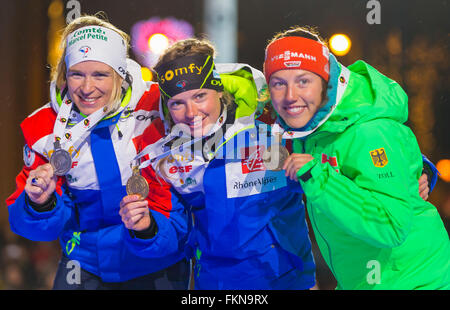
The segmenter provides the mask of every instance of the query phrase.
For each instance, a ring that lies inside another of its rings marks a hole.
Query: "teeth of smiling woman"
[[[201,118],[197,119],[194,120],[194,121],[190,123],[191,126],[196,127],[201,125],[203,121],[203,119]]]
[[[304,110],[306,108],[303,106],[297,106],[293,107],[287,107],[286,110],[293,113],[299,112]]]
[[[96,101],[96,98],[82,98],[83,101],[88,103],[92,103]]]

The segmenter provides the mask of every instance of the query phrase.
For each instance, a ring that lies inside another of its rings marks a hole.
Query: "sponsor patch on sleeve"
[[[34,164],[35,160],[35,153],[26,143],[23,149],[23,157],[25,166],[30,167]]]
[[[388,159],[384,148],[380,148],[378,149],[377,149],[370,151],[370,156],[371,154],[372,161],[375,167],[377,167],[381,168],[386,166],[388,162]]]

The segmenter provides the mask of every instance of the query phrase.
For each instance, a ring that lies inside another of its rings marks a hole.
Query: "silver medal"
[[[69,152],[61,148],[59,141],[54,142],[54,151],[50,158],[50,163],[54,171],[54,174],[58,176],[64,176],[72,167],[72,158]]]

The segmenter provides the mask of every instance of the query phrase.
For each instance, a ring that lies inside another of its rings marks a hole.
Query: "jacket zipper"
[[[330,269],[337,281],[335,270],[334,272],[334,270],[331,252],[331,248],[328,242],[319,229],[316,223],[315,218],[315,212],[314,207],[311,206],[310,210],[311,210],[310,220],[311,220],[316,229],[314,230],[317,231],[322,239],[326,245],[328,250],[329,266]],[[306,145],[306,141],[302,142],[302,152],[305,153]],[[314,141],[314,139],[313,139],[310,141],[311,145]],[[317,134],[316,132],[316,138],[317,136],[318,132]],[[314,146],[316,145],[314,142]]]
[[[331,252],[331,248],[325,237],[323,236],[316,223],[315,220],[314,208],[312,206],[310,209],[312,213],[310,217],[310,219],[313,224],[316,228],[315,231],[317,231],[322,239],[326,245],[327,246],[329,262],[330,262],[329,267],[331,271],[337,280],[333,265]]]

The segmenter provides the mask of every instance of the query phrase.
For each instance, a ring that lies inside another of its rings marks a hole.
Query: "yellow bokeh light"
[[[51,18],[56,18],[61,15],[63,14],[63,5],[62,1],[58,0],[53,0],[55,1],[52,1],[48,8],[48,16]]]
[[[148,41],[149,48],[153,53],[157,54],[161,54],[169,45],[169,40],[166,35],[159,33],[158,33],[151,35]]]
[[[450,182],[450,159],[442,159],[437,162],[436,167],[440,173],[440,178],[445,181],[448,182]]]
[[[151,70],[146,67],[141,67],[141,71],[143,80],[146,81],[152,81],[153,77],[153,75],[151,71]]]
[[[64,6],[62,0],[53,0],[50,4],[48,8],[49,23],[47,36],[48,40],[48,51],[47,60],[52,68],[56,66],[61,56],[62,52],[60,48],[61,32],[60,30],[64,28],[65,24],[64,14]]]
[[[332,53],[338,56],[343,56],[347,54],[350,50],[351,46],[351,41],[349,37],[347,35],[343,34],[335,34],[330,38],[329,43]]]

